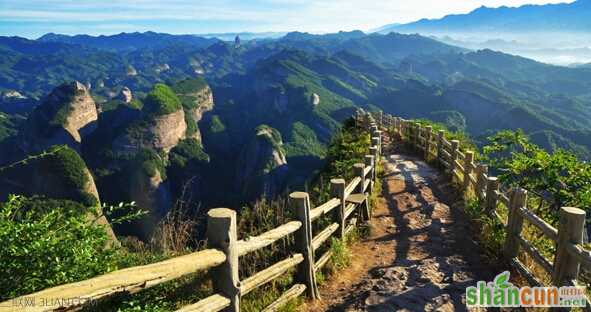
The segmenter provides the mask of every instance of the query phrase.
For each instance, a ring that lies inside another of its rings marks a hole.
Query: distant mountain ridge
[[[120,33],[120,34],[105,36],[76,35],[72,36],[60,34],[49,33],[37,39],[37,41],[46,42],[55,42],[80,45],[95,48],[112,51],[131,51],[141,49],[156,49],[161,48],[175,44],[185,44],[194,46],[200,48],[205,48],[219,41],[219,39],[211,38],[206,38],[193,35],[174,35],[147,31],[149,32]]]
[[[508,7],[490,8],[483,6],[467,14],[448,15],[440,19],[422,19],[412,23],[397,25],[387,25],[379,29],[380,34],[394,31],[406,33],[412,32],[427,33],[460,32],[465,33],[470,32],[475,33],[484,32],[591,32],[591,0],[579,0],[571,3],[567,3],[540,5],[526,5],[518,7]]]

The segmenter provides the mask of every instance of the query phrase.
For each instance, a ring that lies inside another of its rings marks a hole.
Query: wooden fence
[[[379,160],[381,148],[381,132],[371,116],[365,114],[362,119],[357,119],[358,126],[371,130],[373,144],[364,159],[364,163],[356,163],[352,169],[355,177],[347,184],[343,178],[331,179],[331,199],[312,208],[308,194],[303,192],[290,193],[289,206],[296,211],[297,219],[254,237],[238,240],[236,211],[225,208],[218,208],[208,211],[207,228],[207,249],[156,263],[116,271],[79,282],[58,286],[0,303],[0,311],[56,311],[73,310],[117,294],[137,292],[196,272],[209,270],[215,294],[178,310],[183,312],[196,311],[240,311],[240,301],[242,296],[296,268],[296,284],[263,311],[275,311],[284,304],[306,292],[311,299],[319,298],[315,274],[331,259],[331,249],[318,257],[314,253],[333,236],[343,239],[359,222],[369,220],[371,212],[369,201],[376,175],[376,165]],[[294,234],[295,242],[290,256],[251,276],[241,279],[239,275],[240,257],[270,245],[290,235]],[[331,217],[332,223],[318,233],[312,232],[312,223],[323,216]]]
[[[460,142],[456,140],[448,141],[444,136],[444,130],[434,132],[431,126],[423,126],[418,123],[378,112],[373,113],[380,126],[391,130],[400,135],[403,141],[410,144],[414,148],[426,159],[433,159],[452,174],[457,180],[464,191],[472,190],[483,204],[487,214],[497,219],[505,226],[506,236],[502,253],[509,264],[513,267],[533,286],[541,286],[542,282],[517,258],[519,250],[524,250],[552,279],[552,285],[559,286],[571,286],[576,285],[581,267],[591,269],[591,253],[582,247],[585,228],[586,212],[581,209],[569,207],[561,207],[558,230],[528,209],[527,204],[528,191],[522,188],[508,188],[502,185],[497,178],[489,175],[487,165],[475,163],[473,151],[460,152]],[[553,262],[546,258],[532,243],[523,237],[522,232],[525,220],[539,230],[547,238],[557,244]],[[507,208],[508,214],[506,221],[497,211],[497,204],[503,205]]]

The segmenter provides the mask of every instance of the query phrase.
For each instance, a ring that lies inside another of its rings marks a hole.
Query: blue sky
[[[148,30],[178,34],[189,34],[223,32],[303,31],[321,33],[358,29],[367,30],[391,23],[404,23],[423,18],[438,18],[447,14],[468,12],[480,6],[498,7],[502,5],[517,6],[524,4],[541,4],[573,1],[555,0],[372,0],[213,0],[170,0],[166,1],[146,0],[123,1],[119,0],[0,0],[0,35],[9,36],[16,35],[31,38],[35,38],[49,32],[69,34],[78,34],[83,33],[95,35]]]

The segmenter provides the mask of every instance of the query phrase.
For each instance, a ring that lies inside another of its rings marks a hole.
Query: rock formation
[[[28,119],[22,135],[22,147],[24,151],[29,152],[44,150],[53,145],[61,144],[65,144],[77,150],[82,139],[96,129],[96,123],[98,116],[96,105],[85,86],[78,81],[64,84],[54,89],[42,104],[35,109],[31,114]]]
[[[320,97],[317,93],[313,93],[311,97],[311,101],[312,105],[316,106],[320,104]]]
[[[163,180],[162,175],[157,169],[152,173],[147,172],[141,168],[138,167],[136,171],[130,176],[129,193],[130,197],[138,204],[136,205],[149,213],[140,220],[134,223],[138,225],[132,232],[144,240],[150,239],[158,222],[169,210],[172,204],[169,182]]]
[[[197,125],[202,119],[205,113],[213,110],[214,106],[214,101],[213,94],[208,85],[207,87],[200,91],[194,94],[195,98],[196,107],[192,109],[188,112],[192,120],[188,121],[194,123],[195,127],[195,131],[189,136],[196,139],[200,142],[202,142],[201,133]]]
[[[184,139],[187,128],[184,111],[182,109],[169,114],[153,117],[152,124],[148,131],[148,134],[151,138],[151,147],[157,150],[162,150],[168,153],[172,148],[178,144],[180,140]]]
[[[284,187],[286,183],[288,167],[282,140],[281,135],[277,130],[266,125],[262,125],[257,127],[254,139],[245,147],[241,154],[237,169],[237,187],[243,195],[249,198],[256,198],[261,195],[270,198],[279,193]]]
[[[125,103],[129,103],[133,100],[133,96],[131,90],[127,87],[123,87],[123,89],[121,90],[119,98]]]
[[[26,97],[21,94],[21,93],[15,90],[10,90],[3,92],[2,97],[2,98],[7,99],[26,99]]]
[[[127,76],[137,76],[137,74],[138,74],[136,70],[132,65],[128,65],[126,68],[126,72]]]
[[[241,39],[238,34],[235,38],[234,45],[235,48],[237,49],[241,47]]]
[[[170,66],[166,63],[158,65],[153,69],[158,73],[164,72],[170,70]]]
[[[214,109],[214,99],[212,90],[204,79],[200,78],[195,78],[182,81],[173,86],[173,90],[182,99],[186,116],[187,128],[187,137],[194,138],[200,142],[202,141],[198,123],[202,120],[205,113]]]

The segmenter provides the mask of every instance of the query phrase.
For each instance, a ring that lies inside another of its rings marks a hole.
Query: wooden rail
[[[581,265],[591,270],[591,252],[581,247],[585,228],[585,211],[577,208],[566,207],[560,208],[560,218],[558,230],[527,208],[527,191],[521,188],[513,188],[507,193],[500,191],[505,188],[497,178],[488,175],[488,167],[484,164],[475,163],[472,151],[460,151],[459,142],[454,140],[450,142],[445,139],[442,130],[435,136],[428,136],[429,140],[422,140],[418,138],[419,133],[431,132],[430,127],[424,127],[411,121],[385,114],[381,114],[385,127],[398,134],[404,142],[416,150],[428,150],[431,145],[436,150],[435,161],[445,168],[449,169],[452,176],[456,178],[466,191],[472,189],[484,207],[488,215],[498,218],[504,225],[504,221],[497,212],[497,205],[501,204],[507,207],[508,215],[505,226],[506,236],[504,244],[503,253],[508,262],[533,286],[538,286],[542,284],[538,278],[517,258],[518,252],[522,250],[552,277],[552,284],[556,286],[566,286],[571,285],[577,280]],[[521,235],[525,221],[537,228],[548,239],[556,243],[556,250],[553,263],[549,260],[529,241]]]
[[[0,312],[9,311],[23,311],[22,306],[15,304],[33,298],[40,302],[55,302],[24,309],[28,311],[60,311],[77,309],[96,300],[122,293],[134,293],[199,271],[210,270],[214,294],[195,303],[182,307],[179,311],[227,311],[236,312],[240,311],[240,301],[242,296],[296,268],[295,284],[263,311],[277,311],[282,305],[306,292],[311,299],[319,298],[315,273],[328,263],[332,255],[331,249],[327,249],[317,260],[315,254],[331,237],[336,236],[341,239],[356,226],[358,219],[368,220],[371,214],[368,200],[376,174],[375,166],[380,160],[382,133],[374,118],[367,115],[357,115],[355,119],[359,126],[370,131],[372,144],[362,163],[357,163],[351,170],[355,176],[346,186],[345,179],[331,179],[331,190],[333,197],[326,202],[311,209],[308,193],[298,192],[290,194],[290,207],[296,212],[297,220],[293,220],[259,235],[238,240],[236,211],[225,208],[212,209],[208,212],[207,233],[208,249],[152,264],[124,269],[79,282],[58,286],[0,303]],[[296,239],[290,256],[252,275],[241,280],[239,276],[240,257],[269,246],[291,235]],[[329,217],[334,221],[314,236],[311,224],[324,216]],[[355,202],[347,202],[351,198],[355,198]]]

